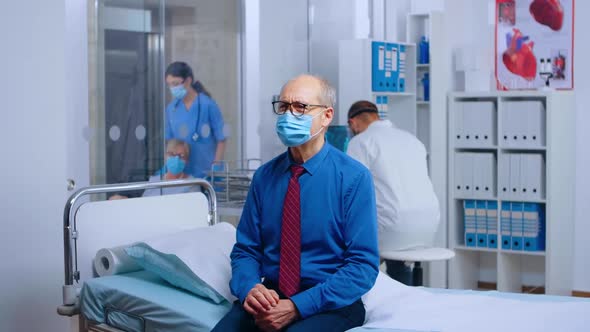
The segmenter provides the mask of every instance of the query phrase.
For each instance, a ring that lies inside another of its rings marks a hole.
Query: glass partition
[[[223,133],[215,136],[219,142],[225,141],[225,152],[220,159],[237,160],[239,155],[240,85],[239,55],[240,49],[240,0],[90,0],[89,5],[89,125],[86,136],[90,141],[90,172],[91,184],[119,183],[139,181],[145,181],[157,175],[162,176],[170,169],[165,167],[167,157],[165,127],[168,120],[165,110],[170,103],[179,102],[171,96],[165,80],[165,69],[171,62],[184,61],[192,68],[195,80],[200,81],[218,107],[224,124],[219,130]],[[188,128],[200,133],[202,137],[173,135],[167,138],[176,138],[186,142],[199,153],[203,153],[195,144],[206,138],[207,121],[198,124],[199,128]],[[189,107],[188,112],[200,112],[201,108]],[[143,193],[131,193],[132,197]]]

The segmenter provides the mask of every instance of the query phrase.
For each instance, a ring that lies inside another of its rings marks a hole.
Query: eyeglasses
[[[304,115],[306,111],[310,110],[314,107],[320,107],[329,108],[325,105],[310,104],[306,104],[299,102],[294,102],[290,103],[285,101],[273,101],[272,104],[274,113],[278,115],[283,115],[289,110],[293,116],[298,118]]]
[[[172,82],[169,84],[167,84],[169,88],[173,88],[184,84],[185,80],[181,80],[183,81],[178,81]]]
[[[166,152],[166,156],[169,157],[176,157],[176,156],[180,157],[180,159],[186,160],[186,155],[183,153],[177,154],[179,153],[170,152]]]

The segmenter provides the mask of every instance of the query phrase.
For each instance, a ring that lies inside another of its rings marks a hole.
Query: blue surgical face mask
[[[177,99],[181,99],[185,97],[187,93],[187,89],[184,87],[185,86],[181,84],[173,87],[171,87],[169,88],[171,93],[173,97]]]
[[[290,147],[300,146],[319,134],[323,129],[323,127],[313,135],[311,133],[311,128],[313,119],[323,113],[325,110],[312,117],[313,116],[305,114],[298,118],[288,112],[279,116],[276,123],[276,131],[283,144]]]
[[[166,163],[166,167],[168,172],[174,175],[178,175],[179,174],[184,170],[186,164],[185,161],[178,156],[172,156],[167,158]]]

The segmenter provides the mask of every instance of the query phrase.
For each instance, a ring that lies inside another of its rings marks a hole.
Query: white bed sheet
[[[405,331],[451,331],[455,332],[472,331],[484,332],[511,331],[519,332],[528,331],[588,331],[590,312],[590,301],[582,301],[572,298],[570,302],[564,297],[557,298],[548,296],[527,296],[515,297],[496,292],[497,296],[489,296],[475,292],[467,293],[460,291],[435,292],[424,289],[402,285],[381,273],[376,283],[377,291],[372,291],[364,297],[367,313],[364,329],[395,329]]]

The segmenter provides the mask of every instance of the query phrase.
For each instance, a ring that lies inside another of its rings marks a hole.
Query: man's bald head
[[[335,90],[328,81],[318,76],[309,74],[302,74],[290,80],[284,84],[281,90],[281,97],[286,88],[290,88],[294,85],[299,89],[303,88],[304,89],[312,91],[316,98],[318,103],[325,106],[333,108],[335,104],[336,95]]]

